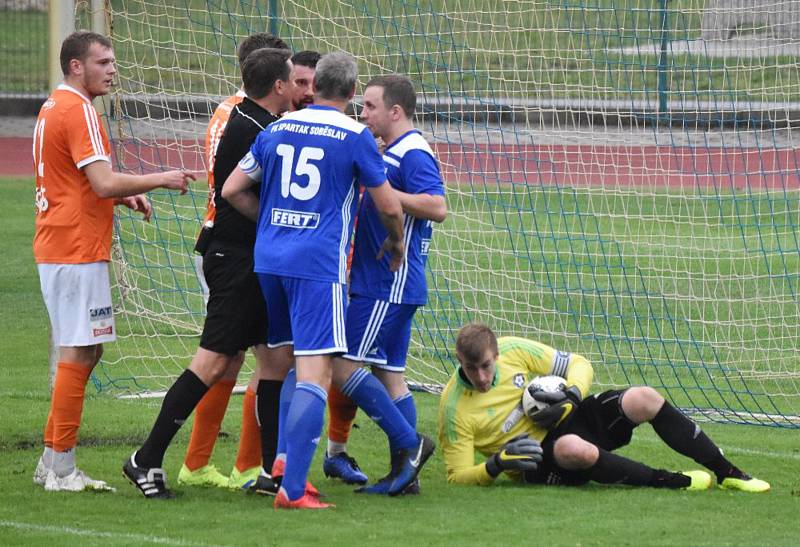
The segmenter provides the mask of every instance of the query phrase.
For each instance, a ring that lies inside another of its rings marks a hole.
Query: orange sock
[[[235,385],[235,380],[222,379],[215,383],[206,393],[195,408],[193,426],[189,443],[185,457],[184,462],[189,470],[194,471],[208,464],[221,427],[221,423],[224,417],[232,391]]]
[[[345,444],[348,440],[352,424],[357,411],[357,405],[349,398],[340,391],[335,385],[332,384],[328,394],[329,421],[328,436],[331,441]]]
[[[56,377],[51,400],[51,407],[45,432],[46,438],[50,428],[52,448],[57,452],[62,452],[76,447],[83,408],[86,383],[91,373],[91,367],[75,363],[59,362],[57,368]]]
[[[46,425],[44,431],[44,446],[52,448],[53,446],[54,428],[52,412],[52,408],[48,414]]]
[[[243,402],[241,432],[238,451],[235,466],[238,471],[242,472],[255,467],[260,467],[262,464],[262,455],[260,434],[260,430],[256,415],[256,393],[248,387],[245,393]]]

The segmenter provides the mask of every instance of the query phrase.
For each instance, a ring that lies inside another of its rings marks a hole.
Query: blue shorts
[[[401,372],[405,371],[413,316],[419,306],[410,304],[395,304],[358,295],[352,295],[347,310],[347,340],[348,352],[343,356],[351,360],[368,363],[374,367],[393,372]]]
[[[271,348],[294,344],[294,355],[316,355],[347,352],[347,340],[345,332],[345,315],[347,304],[345,285],[335,282],[325,282],[261,273],[257,273],[266,304],[269,323],[267,338],[267,345]]]

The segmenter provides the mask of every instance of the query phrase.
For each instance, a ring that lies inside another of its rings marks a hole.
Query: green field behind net
[[[494,325],[501,333],[533,337],[589,357],[595,364],[599,386],[646,384],[658,387],[684,408],[701,410],[710,418],[787,425],[786,417],[796,412],[796,376],[793,361],[797,340],[797,326],[785,324],[796,312],[798,256],[784,251],[798,248],[793,225],[800,210],[797,195],[763,196],[758,200],[730,195],[704,196],[664,189],[634,203],[596,188],[570,189],[508,185],[481,196],[463,192],[461,185],[449,185],[450,218],[436,233],[430,259],[431,303],[416,316],[411,378],[420,383],[443,384],[454,368],[453,334],[465,321],[478,320]],[[127,336],[111,352],[120,351],[129,367],[129,377],[100,379],[116,389],[159,390],[184,366],[194,349],[203,316],[203,303],[191,256],[196,219],[177,220],[161,211],[150,225],[132,221],[134,239],[122,242],[124,268],[121,277],[136,288],[122,300]],[[740,210],[757,206],[759,214],[747,210],[744,221]],[[672,222],[656,220],[669,213]]]

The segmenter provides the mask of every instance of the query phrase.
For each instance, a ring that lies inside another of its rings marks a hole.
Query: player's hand
[[[161,186],[166,189],[177,190],[183,195],[187,192],[189,183],[197,178],[194,173],[183,170],[174,170],[162,173],[163,179]]]
[[[390,256],[390,263],[389,268],[391,272],[397,271],[402,265],[405,259],[405,246],[403,240],[393,240],[388,236],[384,241],[376,259],[380,261],[387,252]]]
[[[139,194],[131,196],[118,199],[118,204],[123,205],[136,212],[141,212],[144,220],[149,222],[152,214],[152,205],[148,198],[143,194]]]
[[[537,469],[538,465],[542,460],[542,448],[537,440],[529,438],[528,434],[522,434],[512,439],[505,444],[500,451],[488,458],[486,462],[486,468],[488,473],[493,477],[497,477],[503,471],[533,471]]]
[[[536,392],[532,395],[534,399],[548,405],[548,406],[531,414],[530,417],[537,425],[547,430],[553,429],[559,425],[572,414],[582,399],[579,389],[575,385],[564,390],[552,392]]]

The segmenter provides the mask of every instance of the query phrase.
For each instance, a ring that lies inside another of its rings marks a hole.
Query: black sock
[[[624,484],[638,486],[651,486],[652,481],[655,470],[646,465],[612,453],[598,447],[599,457],[595,464],[584,471],[584,475],[587,479],[604,484]]]
[[[197,375],[187,368],[173,384],[166,394],[158,416],[146,441],[136,454],[136,464],[140,467],[162,467],[164,454],[173,438],[209,388],[203,383]]]
[[[724,457],[720,450],[719,456],[716,459],[704,464],[708,469],[715,473],[718,483],[721,483],[725,478],[732,477],[738,479],[749,480],[750,476],[746,474]]]
[[[665,443],[675,451],[692,459],[715,473],[719,481],[740,471],[723,456],[720,450],[700,428],[700,427],[665,400],[663,407],[650,422],[656,432]]]
[[[276,456],[278,432],[280,401],[280,393],[283,382],[276,380],[259,380],[257,388],[256,411],[261,432],[262,464],[265,471],[270,474]]]
[[[651,478],[650,486],[658,488],[671,488],[675,489],[688,487],[691,483],[691,478],[687,475],[681,474],[659,469],[660,470],[654,470],[652,480]]]

